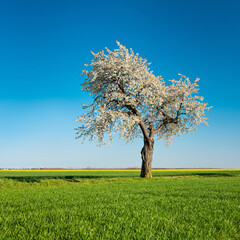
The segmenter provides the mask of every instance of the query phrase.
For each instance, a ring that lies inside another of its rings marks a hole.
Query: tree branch
[[[148,139],[149,137],[149,136],[145,123],[141,121],[140,123],[139,121],[139,125],[143,133],[144,137]]]
[[[163,122],[157,129],[153,131],[153,134],[155,134],[159,132],[166,124],[166,122]]]
[[[150,130],[149,128],[150,132],[150,138],[153,138],[154,134],[154,131],[153,126],[150,126]]]
[[[135,107],[129,104],[125,104],[127,105],[123,105],[127,108],[136,116],[138,116],[140,119],[139,125],[141,129],[144,136],[144,137],[148,138],[150,137],[148,132],[147,129],[146,125],[139,114],[138,113]],[[125,94],[127,97],[127,94],[125,90],[124,91],[124,87],[119,83],[121,82],[117,82],[118,85],[123,94]]]

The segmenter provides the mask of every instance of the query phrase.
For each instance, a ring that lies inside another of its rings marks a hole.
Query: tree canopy
[[[77,130],[78,138],[83,137],[84,139],[89,136],[90,140],[97,139],[101,145],[111,141],[114,133],[119,133],[120,138],[127,141],[132,140],[137,137],[144,135],[156,134],[157,139],[163,139],[168,143],[172,142],[174,136],[189,132],[190,131],[195,131],[197,125],[203,122],[206,125],[205,110],[210,108],[203,101],[203,97],[197,95],[199,78],[195,79],[191,84],[190,79],[181,74],[179,80],[170,80],[166,83],[161,76],[155,76],[148,66],[147,60],[140,57],[138,53],[135,55],[132,49],[129,50],[118,42],[119,49],[114,50],[113,52],[106,48],[107,54],[102,51],[96,54],[92,52],[94,58],[90,64],[86,64],[87,67],[93,67],[89,70],[83,70],[82,74],[87,76],[82,89],[94,97],[92,105],[82,105],[89,110],[75,121],[83,123]]]

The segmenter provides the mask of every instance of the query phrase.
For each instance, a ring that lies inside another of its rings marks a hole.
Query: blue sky
[[[151,69],[157,75],[161,75],[166,79],[178,78],[178,72],[188,76],[192,80],[200,76],[200,92],[213,108],[207,113],[209,126],[200,126],[195,133],[190,133],[177,139],[173,144],[167,147],[160,141],[155,144],[153,167],[199,167],[240,168],[240,107],[239,103],[240,73],[240,4],[239,0],[217,1],[212,0],[180,1],[176,0],[162,1],[44,1],[0,1],[0,27],[1,31],[0,46],[0,74],[0,168],[57,167],[141,167],[140,151],[142,147],[142,138],[130,143],[126,143],[116,139],[111,146],[97,147],[95,142],[82,144],[80,140],[76,140],[74,129],[78,124],[73,121],[82,113],[81,105],[92,100],[81,91],[80,83],[85,79],[78,74],[92,58],[90,51],[98,52],[106,46],[112,50],[117,48],[116,40],[152,62]]]

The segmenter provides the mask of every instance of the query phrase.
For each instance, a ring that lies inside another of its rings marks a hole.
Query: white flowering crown
[[[203,97],[198,96],[198,78],[191,83],[189,79],[180,73],[180,80],[170,80],[166,83],[161,76],[155,76],[148,66],[147,60],[140,57],[138,53],[134,54],[132,49],[129,50],[124,46],[117,42],[119,49],[114,50],[113,52],[106,48],[107,54],[102,51],[96,54],[92,52],[94,58],[90,64],[85,64],[91,69],[83,70],[82,74],[86,75],[85,81],[82,85],[82,90],[93,96],[93,101],[91,105],[82,105],[88,111],[76,119],[83,124],[76,129],[78,134],[77,138],[83,137],[83,142],[87,136],[90,140],[97,139],[100,145],[111,142],[115,133],[118,133],[120,138],[128,141],[140,136],[149,137],[156,135],[157,139],[164,139],[167,143],[171,143],[175,135],[179,135],[191,131],[195,131],[197,125],[201,123],[206,123],[205,110],[211,109],[203,101]]]

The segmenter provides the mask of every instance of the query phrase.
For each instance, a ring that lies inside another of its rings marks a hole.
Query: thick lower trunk
[[[141,173],[140,177],[142,177],[151,178],[152,176],[151,168],[152,166],[153,148],[154,144],[154,140],[152,139],[150,139],[144,138],[144,145],[141,151],[142,163]]]

